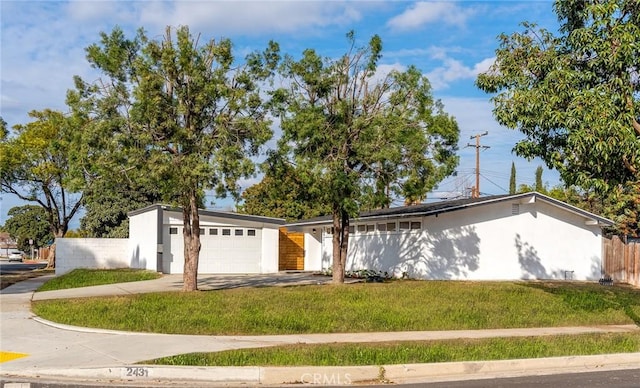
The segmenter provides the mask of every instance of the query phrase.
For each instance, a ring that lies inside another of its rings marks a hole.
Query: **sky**
[[[110,32],[117,25],[131,38],[141,26],[151,38],[161,38],[166,26],[188,26],[193,34],[200,34],[203,39],[230,38],[239,59],[252,51],[264,49],[271,40],[278,42],[283,53],[298,56],[309,47],[324,56],[336,59],[348,50],[346,34],[353,30],[362,46],[376,33],[382,38],[383,46],[380,68],[402,70],[413,64],[431,81],[434,97],[442,101],[446,112],[455,117],[460,127],[460,162],[456,176],[446,178],[426,199],[432,202],[475,185],[475,151],[475,135],[487,132],[481,139],[481,146],[489,146],[480,153],[480,192],[487,195],[508,193],[511,164],[515,162],[518,184],[534,184],[536,168],[544,164],[539,160],[528,161],[512,153],[513,146],[523,137],[519,132],[500,126],[493,118],[490,96],[475,87],[474,82],[478,74],[487,70],[494,60],[499,35],[522,31],[521,22],[530,21],[555,32],[559,26],[550,0],[438,1],[175,1],[19,1],[1,0],[0,5],[0,116],[11,126],[30,122],[29,111],[49,108],[66,112],[65,92],[73,87],[73,76],[78,75],[87,81],[96,81],[100,75],[86,61],[85,47],[100,41],[100,32]],[[25,204],[12,194],[0,193],[0,225],[5,222],[9,208]],[[234,207],[233,201],[216,199],[210,196],[206,207],[229,210]],[[544,169],[543,180],[550,187],[560,183],[557,172]],[[261,180],[259,176],[242,182],[244,188]]]

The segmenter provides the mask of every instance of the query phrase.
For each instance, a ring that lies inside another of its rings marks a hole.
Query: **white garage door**
[[[226,226],[219,226],[211,227],[207,226],[202,228],[200,237],[201,241],[201,247],[198,272],[203,274],[226,273],[261,273],[261,229],[253,228]],[[164,238],[163,268],[166,273],[183,273],[184,269],[183,251],[184,251],[182,227],[165,227]]]

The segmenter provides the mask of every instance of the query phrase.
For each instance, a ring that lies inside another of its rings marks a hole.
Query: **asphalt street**
[[[123,332],[67,326],[45,321],[33,315],[30,308],[32,298],[43,299],[132,294],[159,291],[180,291],[181,277],[172,275],[149,281],[126,283],[69,290],[32,293],[49,275],[16,284],[0,291],[0,350],[8,359],[0,365],[0,380],[18,383],[26,380],[71,382],[79,384],[154,386],[161,384],[176,386],[222,386],[232,384],[251,386],[259,385],[268,386],[303,382],[320,385],[347,385],[363,381],[376,382],[380,375],[380,366],[348,367],[179,367],[140,365],[143,361],[165,356],[199,351],[203,352],[302,343],[362,342],[472,338],[614,332],[640,332],[640,328],[634,325],[483,330],[289,335],[263,336],[197,336]],[[400,365],[384,365],[385,377],[396,383],[421,383],[443,381],[450,387],[451,381],[515,377],[564,373],[630,369],[637,369],[640,362],[640,353],[516,360]],[[322,279],[303,273],[250,276],[211,276],[200,279],[199,286],[203,289],[255,286],[273,286],[297,284],[316,284]]]
[[[10,262],[4,259],[0,263],[0,275],[10,275],[29,272],[37,269],[41,269],[46,267],[46,263],[28,263],[14,262]]]

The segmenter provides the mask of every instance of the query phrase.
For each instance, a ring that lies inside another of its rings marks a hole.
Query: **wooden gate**
[[[288,232],[286,228],[280,228],[279,233],[279,271],[288,270],[304,270],[304,234],[300,233]]]
[[[603,270],[604,275],[611,277],[614,281],[626,283],[640,288],[640,241],[624,241],[617,236],[611,238],[604,238],[603,251],[604,251]]]

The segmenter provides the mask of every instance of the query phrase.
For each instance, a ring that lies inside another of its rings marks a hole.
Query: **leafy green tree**
[[[49,245],[53,241],[54,237],[49,224],[47,212],[41,206],[33,205],[27,205],[11,208],[8,212],[8,218],[5,223],[4,228],[17,243],[19,249],[28,253],[31,247],[28,241],[33,240],[33,247],[37,248]]]
[[[87,232],[85,230],[81,229],[75,230],[72,229],[68,230],[64,237],[67,238],[84,238],[91,237],[93,236],[88,236]]]
[[[640,59],[640,3],[636,0],[556,0],[554,8],[561,25],[558,35],[529,23],[523,23],[524,32],[499,36],[500,45],[496,52],[496,61],[488,71],[478,76],[476,83],[482,90],[493,94],[494,114],[499,123],[522,132],[527,137],[515,145],[515,153],[526,158],[540,157],[550,167],[558,170],[563,181],[570,186],[574,185],[606,195],[637,192],[640,185],[640,78],[638,74]]]
[[[354,32],[347,34],[350,46],[346,54],[336,59],[323,59],[312,49],[305,50],[300,59],[286,58],[281,68],[281,74],[289,83],[289,87],[274,91],[277,112],[280,116],[283,135],[279,143],[279,151],[290,158],[302,174],[311,177],[319,192],[323,193],[322,202],[331,209],[333,221],[333,282],[343,284],[348,242],[349,218],[356,215],[361,207],[388,206],[392,196],[404,197],[411,201],[421,198],[445,177],[453,173],[458,161],[456,154],[459,130],[455,120],[444,112],[442,103],[433,99],[429,82],[416,67],[409,67],[405,72],[393,71],[379,78],[375,77],[382,49],[381,39],[374,35],[366,47],[356,47]]]
[[[516,192],[516,169],[515,164],[516,163],[512,162],[510,177],[509,190],[509,194],[515,194]]]
[[[238,211],[244,213],[285,219],[291,221],[309,218],[329,214],[331,210],[322,200],[323,194],[315,184],[313,177],[306,175],[290,164],[276,156],[268,159],[263,165],[265,174],[261,182],[246,189],[242,194],[243,204],[238,207]]]
[[[539,193],[547,195],[549,192],[547,185],[544,184],[542,178],[544,170],[542,166],[538,166],[535,171],[535,184],[533,185],[521,184],[518,188],[517,192],[522,193],[530,192],[535,191],[539,192]],[[560,186],[563,187],[565,186]]]
[[[546,192],[546,189],[543,183],[542,177],[543,173],[543,167],[539,165],[536,169],[535,174],[535,191],[542,193]]]
[[[0,119],[0,141],[1,141],[5,140],[8,135],[8,130],[6,120],[5,122],[1,116]]]
[[[76,118],[67,116],[57,111],[46,110],[29,112],[34,121],[25,125],[15,125],[14,136],[5,136],[0,141],[0,191],[13,194],[25,201],[36,203],[44,209],[51,233],[56,237],[62,237],[68,229],[69,223],[82,205],[82,193],[91,183],[91,177],[81,168],[83,156],[77,152],[77,134],[85,123]]]
[[[161,39],[150,39],[141,29],[133,39],[127,39],[121,29],[116,28],[109,34],[101,33],[101,42],[87,47],[87,58],[91,65],[103,73],[103,78],[91,85],[76,77],[76,90],[68,93],[68,104],[80,115],[92,117],[94,125],[85,135],[86,143],[100,150],[104,156],[94,165],[109,174],[120,173],[134,179],[150,179],[156,183],[164,201],[180,206],[183,210],[185,261],[183,291],[197,290],[197,272],[200,247],[198,208],[202,206],[205,190],[213,189],[219,197],[239,194],[238,179],[253,175],[254,164],[251,158],[272,135],[262,102],[259,84],[271,75],[271,70],[279,60],[278,47],[272,43],[263,55],[258,53],[249,55],[245,64],[237,65],[228,39],[201,41],[199,36],[193,37],[186,26],[173,31],[169,27]]]
[[[129,181],[110,177],[104,177],[98,181],[84,195],[84,214],[80,221],[81,230],[89,237],[114,238],[127,238],[129,225],[128,212],[159,202],[161,198],[160,194],[156,188],[150,184],[143,185],[138,182]]]

